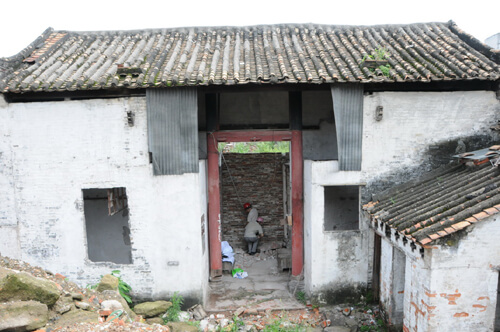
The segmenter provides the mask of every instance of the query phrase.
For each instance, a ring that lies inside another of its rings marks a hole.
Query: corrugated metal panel
[[[332,95],[337,135],[338,149],[339,169],[345,171],[357,171],[361,170],[362,152],[362,138],[363,116],[363,87],[359,84],[343,84],[341,85],[331,85],[331,91]]]
[[[188,173],[196,173],[199,171],[198,156],[198,143],[197,92],[195,88],[178,88],[174,89],[146,89],[149,150],[152,154],[154,175],[168,175]]]

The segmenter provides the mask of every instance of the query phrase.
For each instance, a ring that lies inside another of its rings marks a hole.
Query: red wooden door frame
[[[268,141],[291,141],[292,200],[292,275],[297,276],[302,272],[303,264],[303,169],[302,146],[302,132],[299,130],[263,130],[261,131],[234,131],[230,132],[218,131],[207,134],[208,168],[208,227],[210,254],[210,276],[212,280],[221,276],[222,272],[221,239],[220,195],[219,160],[217,147],[219,142],[245,142]]]

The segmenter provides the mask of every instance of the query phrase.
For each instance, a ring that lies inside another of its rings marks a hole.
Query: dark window
[[[96,262],[106,261],[121,264],[132,264],[128,207],[128,203],[125,188],[111,188],[109,189],[83,189],[85,222],[86,228],[88,256],[91,261]]]
[[[357,230],[359,227],[359,186],[324,186],[324,200],[325,204],[324,213],[324,227],[325,231]]]

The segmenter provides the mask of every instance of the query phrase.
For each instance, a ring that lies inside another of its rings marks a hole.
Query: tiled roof
[[[403,25],[357,26],[338,26],[307,24],[269,25],[242,27],[202,27],[131,31],[79,32],[46,30],[38,39],[17,55],[10,58],[0,58],[0,92],[63,91],[106,89],[118,87],[135,88],[206,85],[228,85],[276,83],[401,82],[452,80],[497,80],[500,76],[500,54],[461,30],[451,21],[447,23],[422,23]],[[389,67],[385,75],[379,68],[373,69],[367,68],[365,58],[385,48]]]
[[[456,164],[445,167],[434,172],[425,178],[396,187],[381,195],[377,201],[373,201],[365,205],[364,209],[369,212],[373,223],[382,223],[395,230],[400,234],[415,242],[425,245],[463,229],[483,219],[500,212],[500,170],[485,159],[486,163],[476,162],[477,165]]]

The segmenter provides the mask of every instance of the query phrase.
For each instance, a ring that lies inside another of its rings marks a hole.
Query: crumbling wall
[[[371,199],[372,194],[378,193],[390,187],[418,177],[431,170],[450,162],[453,155],[482,148],[498,143],[500,138],[497,132],[490,129],[500,117],[500,107],[494,91],[459,91],[455,92],[383,92],[366,95],[364,99],[363,138],[363,154],[362,169],[367,185],[361,196],[363,204]],[[377,106],[383,106],[383,117],[377,120],[375,116]]]
[[[188,300],[200,302],[207,284],[208,250],[201,249],[206,235],[206,199],[201,199],[200,194],[206,191],[204,172],[169,176],[153,176],[148,154],[146,110],[146,100],[142,97],[125,98],[50,102],[16,103],[0,106],[0,114],[7,124],[0,120],[0,129],[8,129],[0,138],[0,184],[4,185],[0,191],[0,201],[4,203],[0,212],[0,253],[10,255],[8,247],[17,245],[24,260],[52,271],[57,271],[83,286],[94,283],[97,278],[114,270],[120,270],[123,277],[132,286],[134,297],[142,299],[167,298],[177,291]],[[83,189],[112,188],[125,187],[128,201],[132,264],[93,262],[88,257],[85,221]],[[132,127],[127,120],[127,111],[135,113],[135,122]],[[200,160],[200,168],[205,168],[205,162]],[[4,235],[12,238],[4,242]]]
[[[283,165],[289,161],[288,156],[279,153],[242,154],[225,152],[221,167],[221,196],[222,240],[227,241],[234,248],[246,248],[243,238],[247,215],[243,212],[243,204],[248,201],[256,208],[263,219],[262,225],[265,235],[261,240],[258,248],[268,246],[281,248],[284,238],[284,226],[279,223],[284,217],[283,201],[284,197],[283,186]]]

